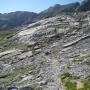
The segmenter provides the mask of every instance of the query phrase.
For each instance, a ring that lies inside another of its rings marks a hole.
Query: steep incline
[[[20,31],[16,33],[7,40],[7,38],[5,38],[5,42],[4,43],[3,48],[1,48],[0,59],[0,86],[3,87],[13,86],[14,85],[18,87],[22,90],[22,88],[27,87],[32,88],[32,90],[79,90],[76,88],[82,88],[85,90],[89,90],[90,88],[89,84],[90,82],[90,30],[90,14],[87,15],[87,16],[80,21],[77,20],[77,18],[66,15],[58,16],[46,19],[41,20],[37,22],[26,26],[21,28],[21,31]],[[83,87],[78,87],[79,85],[80,83]]]

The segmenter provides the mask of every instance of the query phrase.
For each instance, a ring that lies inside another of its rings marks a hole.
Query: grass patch
[[[74,58],[73,61],[74,62],[81,62],[83,59],[84,58],[79,55],[76,55],[72,58]]]
[[[4,49],[4,47],[7,43],[8,45],[8,39],[9,39],[15,35],[16,33],[16,31],[0,31],[0,47],[3,52]]]
[[[37,66],[33,64],[33,65],[25,67],[21,66],[21,67],[15,69],[14,72],[18,73],[16,74],[20,73],[24,74],[28,72],[29,71],[31,71],[31,75],[32,74],[36,73],[34,72]]]
[[[11,73],[9,73],[3,72],[5,73],[0,73],[0,78],[5,78],[11,75]]]
[[[89,62],[90,58],[90,54],[88,54],[84,55],[80,56],[82,55],[75,55],[73,58],[73,62],[81,62],[85,60],[87,65],[90,65],[86,62]],[[84,63],[85,65],[85,62]]]
[[[76,83],[72,80],[75,80],[80,79],[78,77],[74,76],[73,77],[70,73],[66,72],[64,73],[60,76],[60,78],[61,80],[64,85],[67,89],[68,90],[77,90],[76,87]]]
[[[66,81],[68,82],[65,82],[65,86],[67,87],[67,90],[76,90],[76,83],[70,81]]]
[[[69,24],[68,22],[66,22],[56,25],[53,26],[56,28],[66,28],[70,25]]]
[[[1,83],[1,87],[2,86],[6,87],[13,84],[14,83],[16,83],[22,80],[22,77],[21,76],[26,74],[30,72],[28,71],[32,72],[29,74],[36,76],[37,72],[38,73],[36,69],[37,66],[33,64],[30,66],[23,67],[21,66],[17,68],[12,71],[8,72],[1,72],[0,75],[0,79],[4,79],[5,80]]]
[[[84,89],[82,90],[90,90],[90,75],[84,82]]]
[[[67,72],[61,75],[61,79],[62,81],[67,78],[69,77],[70,79],[71,75],[72,74],[70,74]]]
[[[90,90],[90,76],[86,78],[86,79],[81,81],[79,78],[80,77],[73,76],[67,72],[65,73],[63,73],[60,77],[61,80],[64,85],[67,89],[65,90]]]
[[[75,80],[80,78],[75,76],[72,76],[70,73],[67,72],[63,73],[60,77],[63,83],[65,80]]]
[[[16,48],[17,49],[23,49],[21,50],[27,49],[28,45],[23,43],[18,43],[15,42],[11,43],[7,48],[6,46],[5,50]]]
[[[12,36],[16,34],[16,32],[12,31],[2,31],[4,32],[0,32],[0,45],[1,45],[8,39],[12,37]]]

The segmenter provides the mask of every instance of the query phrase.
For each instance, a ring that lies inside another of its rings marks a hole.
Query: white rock
[[[28,80],[32,79],[33,76],[31,75],[29,76],[27,76],[22,79],[22,82]]]
[[[0,57],[4,55],[6,55],[11,53],[15,53],[21,50],[12,49],[12,50],[5,51],[0,53]]]

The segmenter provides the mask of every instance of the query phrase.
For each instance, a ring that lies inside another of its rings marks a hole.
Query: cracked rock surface
[[[7,47],[2,47],[6,49],[0,52],[0,87],[16,86],[23,90],[22,88],[28,87],[29,88],[30,86],[30,90],[70,90],[62,83],[61,76],[61,75],[68,72],[68,73],[73,76],[78,77],[79,80],[84,80],[88,77],[90,76],[90,26],[86,23],[89,22],[87,19],[84,19],[88,21],[87,22],[81,25],[79,22],[77,24],[77,19],[68,15],[60,15],[62,16],[58,16],[41,20],[35,23],[34,23],[21,28],[23,29],[17,33],[12,37],[8,39]],[[13,47],[12,49],[12,44],[14,41]],[[87,17],[90,18],[90,15],[88,15]],[[75,80],[72,80],[75,82],[76,78]],[[72,24],[73,22],[73,26]]]

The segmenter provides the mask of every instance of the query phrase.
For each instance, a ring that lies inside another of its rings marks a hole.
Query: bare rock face
[[[17,47],[13,50],[14,49],[8,50],[6,50],[0,53],[0,58],[1,56],[0,63],[0,73],[1,71],[0,78],[0,86],[3,87],[12,86],[14,85],[22,89],[19,90],[66,90],[68,87],[66,83],[69,82],[74,84],[75,83],[79,80],[84,82],[90,75],[90,30],[89,32],[90,27],[88,23],[89,21],[86,19],[90,17],[87,14],[87,17],[83,19],[86,20],[83,24],[83,20],[79,21],[74,17],[67,15],[61,15],[63,16],[58,16],[42,20],[32,24],[31,24],[21,28],[24,28],[9,40],[13,40],[13,42],[17,43],[18,47]],[[76,88],[78,87],[73,87]],[[85,89],[88,90],[90,89]]]

